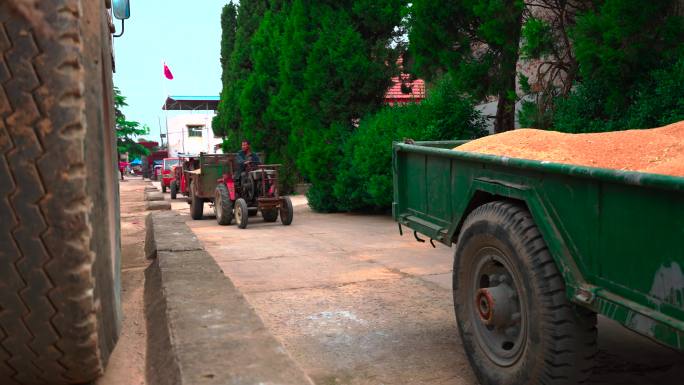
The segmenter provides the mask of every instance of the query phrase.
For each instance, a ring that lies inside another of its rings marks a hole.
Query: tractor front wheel
[[[248,226],[248,220],[249,216],[247,202],[242,198],[238,198],[235,203],[235,216],[236,222],[239,228],[244,229]]]
[[[195,220],[200,220],[203,216],[203,209],[204,203],[202,199],[197,196],[197,192],[196,183],[192,183],[190,191],[190,210],[191,218]]]
[[[170,189],[170,195],[171,199],[176,199],[177,197],[178,189],[178,185],[177,181],[173,181],[171,184]]]
[[[262,216],[265,222],[274,222],[277,220],[278,216],[278,209],[276,208],[271,208],[273,209],[268,209],[262,210]]]
[[[220,225],[231,225],[233,218],[233,205],[231,200],[227,189],[225,185],[218,185],[215,190],[214,209],[216,217],[217,223]]]
[[[293,206],[290,198],[286,196],[287,197],[282,197],[283,201],[280,208],[280,213],[281,223],[284,225],[291,225],[293,218]]]

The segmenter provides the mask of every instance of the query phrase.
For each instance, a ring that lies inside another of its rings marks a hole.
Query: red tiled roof
[[[410,75],[406,74],[401,74],[400,77],[392,77],[392,86],[387,91],[385,95],[385,102],[389,104],[400,103],[419,102],[425,98],[425,82],[421,79],[417,79],[413,81],[410,81]],[[402,92],[402,82],[407,90],[409,88],[412,92],[406,93]]]

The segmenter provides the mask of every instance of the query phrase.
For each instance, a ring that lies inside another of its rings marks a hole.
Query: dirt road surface
[[[317,214],[310,211],[304,197],[294,197],[295,214],[292,226],[264,222],[259,216],[250,218],[249,228],[242,230],[234,226],[217,226],[210,204],[205,204],[205,220],[187,222],[225,273],[246,296],[270,329],[318,385],[356,384],[411,384],[468,385],[477,383],[469,366],[458,336],[451,298],[452,249],[439,245],[434,249],[427,243],[416,243],[411,233],[399,236],[396,223],[388,216],[341,214]],[[680,385],[684,376],[684,356],[632,333],[606,319],[600,319],[600,352],[597,358],[598,368],[590,383],[620,385]],[[188,214],[188,206],[182,198],[172,203],[175,210]]]
[[[143,200],[143,189],[150,182],[144,182],[139,178],[132,178],[120,183],[121,215],[121,246],[122,268],[121,276],[122,284],[121,296],[123,315],[123,320],[121,336],[107,366],[105,375],[97,381],[95,385],[145,385],[145,364],[146,330],[143,302],[144,270],[148,264],[144,255],[145,223],[145,204]]]

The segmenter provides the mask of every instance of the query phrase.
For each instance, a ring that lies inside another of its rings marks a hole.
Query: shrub
[[[450,78],[444,76],[421,104],[411,104],[403,106],[387,107],[362,119],[358,128],[345,143],[340,171],[334,189],[340,210],[385,210],[391,207],[393,193],[391,164],[392,158],[392,142],[408,138],[416,140],[437,140],[470,139],[485,135],[485,120],[474,108],[471,100],[458,94]]]

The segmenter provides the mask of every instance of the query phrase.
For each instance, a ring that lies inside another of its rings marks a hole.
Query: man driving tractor
[[[241,150],[237,154],[236,159],[238,163],[238,175],[242,175],[242,173],[246,171],[245,167],[248,163],[253,166],[261,163],[259,156],[251,151],[250,145],[249,141],[245,140],[241,144]]]

